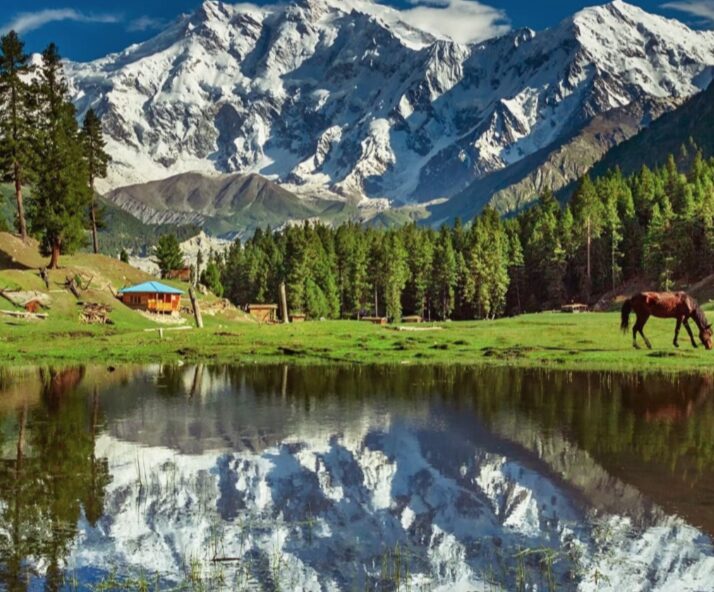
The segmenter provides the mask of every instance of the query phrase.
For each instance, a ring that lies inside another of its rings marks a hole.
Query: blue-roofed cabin
[[[181,296],[184,292],[181,290],[156,281],[150,281],[136,285],[121,289],[118,293],[119,297],[124,304],[134,309],[142,310],[154,313],[165,314],[179,314],[181,303]]]

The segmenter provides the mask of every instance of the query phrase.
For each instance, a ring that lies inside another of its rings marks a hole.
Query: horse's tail
[[[627,299],[624,303],[621,310],[621,323],[620,327],[623,332],[627,331],[629,327],[629,318],[632,308],[631,299]]]

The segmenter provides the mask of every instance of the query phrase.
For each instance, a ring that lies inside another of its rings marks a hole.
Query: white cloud
[[[14,29],[19,34],[28,32],[40,28],[49,23],[60,21],[71,21],[87,23],[115,23],[121,20],[119,16],[111,14],[91,14],[83,13],[74,9],[66,8],[68,9],[47,9],[34,12],[25,12],[17,14],[10,22],[0,27],[0,32],[6,32]]]
[[[439,37],[447,37],[462,43],[469,43],[479,41],[506,33],[510,28],[510,22],[505,11],[483,4],[474,0],[409,0],[415,7],[400,11],[401,18],[408,24],[431,33]]]
[[[161,29],[166,23],[164,19],[144,15],[129,22],[126,29],[131,32],[142,32],[144,31]]]
[[[708,21],[714,24],[714,0],[677,0],[679,1],[668,2],[662,5],[663,7],[687,13],[699,17]]]

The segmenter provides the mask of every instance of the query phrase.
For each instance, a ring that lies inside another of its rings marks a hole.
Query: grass
[[[709,371],[714,361],[714,353],[694,348],[681,336],[679,350],[672,346],[673,322],[652,320],[646,328],[655,350],[633,350],[630,337],[620,334],[618,314],[612,313],[572,315],[546,313],[486,322],[458,322],[435,325],[433,331],[408,332],[352,321],[309,322],[291,325],[263,325],[207,316],[204,330],[164,331],[163,339],[158,331],[145,331],[153,324],[132,311],[117,309],[114,314],[115,326],[89,326],[67,317],[32,322],[10,319],[0,320],[0,363],[93,363],[166,362],[267,363],[286,362],[302,364],[394,364],[481,365],[624,371]]]

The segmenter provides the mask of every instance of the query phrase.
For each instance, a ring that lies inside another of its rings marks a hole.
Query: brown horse
[[[693,319],[699,330],[699,338],[707,350],[711,350],[713,345],[713,338],[712,325],[708,323],[705,314],[695,299],[683,292],[642,292],[632,297],[623,304],[621,312],[621,329],[625,333],[629,326],[629,316],[631,312],[635,312],[637,319],[632,330],[634,347],[639,348],[636,338],[638,331],[644,340],[648,348],[652,350],[652,345],[642,331],[650,316],[654,316],[658,318],[673,318],[677,320],[673,343],[675,347],[679,347],[678,340],[680,329],[683,324],[689,335],[693,348],[697,346],[692,330],[688,323],[689,318]]]

